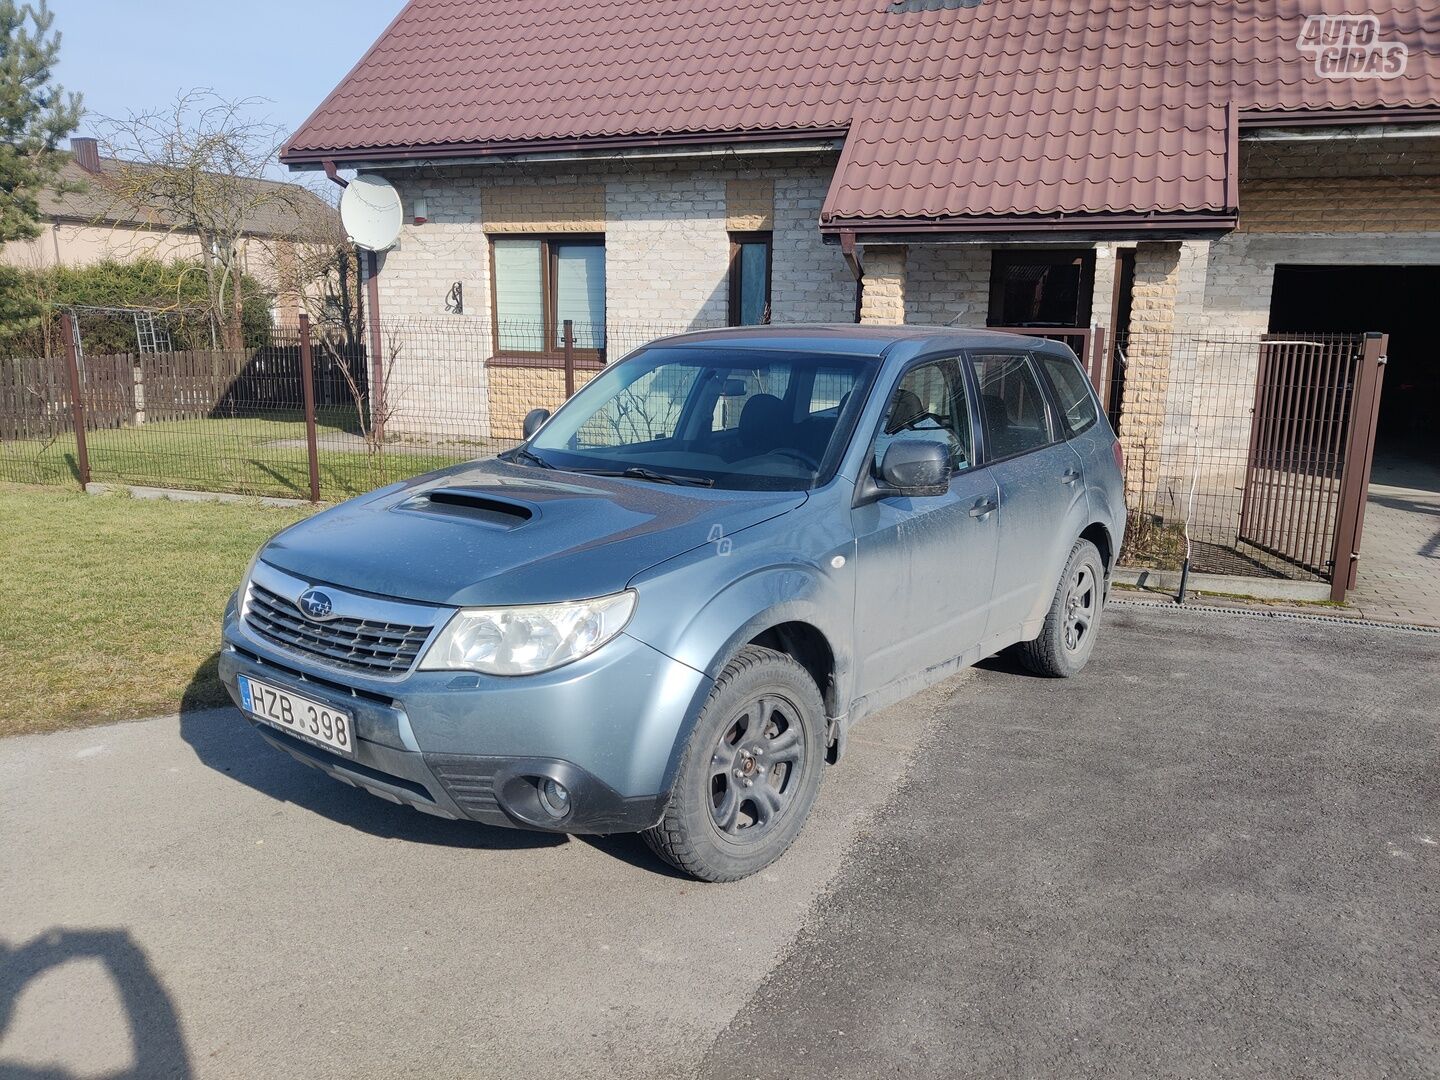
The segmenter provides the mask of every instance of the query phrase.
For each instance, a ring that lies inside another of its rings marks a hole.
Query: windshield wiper
[[[622,470],[598,470],[582,469],[570,470],[590,475],[638,479],[659,483],[708,487],[714,487],[715,480],[705,477],[691,477],[662,473],[637,466],[633,466]]]
[[[510,450],[508,458],[512,463],[518,459],[522,459],[545,469],[555,469],[555,466],[522,446]]]

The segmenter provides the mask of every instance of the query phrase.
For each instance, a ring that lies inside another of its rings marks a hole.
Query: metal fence
[[[1298,334],[1274,335],[1214,328],[1129,334],[1117,350],[1123,389],[1118,429],[1126,456],[1126,490],[1131,513],[1127,560],[1138,565],[1177,568],[1188,555],[1191,568],[1203,572],[1330,581],[1347,581],[1358,548],[1373,442],[1384,340],[1380,335]]]
[[[347,344],[305,324],[275,331],[264,346],[245,350],[86,355],[74,348],[52,359],[0,360],[0,479],[30,483],[103,482],[321,500],[343,498],[421,472],[500,451],[521,439],[523,419],[532,408],[554,409],[610,362],[657,337],[697,328],[692,324],[496,324],[481,316],[383,321],[364,344]],[[1193,570],[1328,580],[1358,542],[1358,520],[1340,520],[1363,497],[1364,435],[1372,430],[1378,384],[1358,395],[1367,347],[1363,336],[1287,335],[1283,338],[1206,328],[1129,335],[1110,347],[1103,331],[1025,330],[1074,342],[1102,393],[1113,385],[1126,470],[1131,535],[1124,557],[1130,564],[1177,569],[1188,554]],[[1371,415],[1351,423],[1361,398]]]
[[[263,346],[235,351],[138,352],[86,356],[67,331],[71,347],[47,358],[0,358],[0,480],[32,484],[107,483],[319,500],[344,498],[431,469],[497,452],[520,441],[524,415],[533,408],[555,409],[610,361],[658,337],[698,328],[697,324],[659,323],[608,325],[559,324],[552,332],[541,325],[466,317],[383,321],[365,344],[346,344],[307,324],[273,330]]]

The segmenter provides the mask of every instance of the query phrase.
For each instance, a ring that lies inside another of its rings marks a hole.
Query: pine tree
[[[0,0],[0,246],[9,240],[34,238],[39,232],[39,193],[54,183],[66,157],[57,145],[77,127],[83,114],[80,98],[52,84],[52,71],[59,56],[60,34],[52,31],[53,17],[45,0],[20,5],[13,0]]]

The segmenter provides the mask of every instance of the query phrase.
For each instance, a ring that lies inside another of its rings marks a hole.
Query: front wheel
[[[1093,649],[1104,601],[1105,579],[1104,565],[1097,548],[1087,540],[1081,539],[1076,542],[1062,575],[1039,637],[1020,646],[1019,656],[1023,664],[1034,673],[1049,677],[1072,677],[1085,666]]]
[[[714,882],[734,881],[754,873],[778,859],[799,835],[816,797],[824,764],[825,709],[819,691],[807,671],[789,656],[751,644],[740,650],[717,679],[687,745],[665,813],[660,822],[644,834],[647,844],[664,860],[697,879]]]

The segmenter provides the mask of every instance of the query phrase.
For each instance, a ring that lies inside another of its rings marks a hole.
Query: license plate
[[[353,723],[348,714],[323,704],[244,675],[238,675],[237,680],[244,709],[257,719],[305,740],[325,747],[347,756],[353,756]]]

